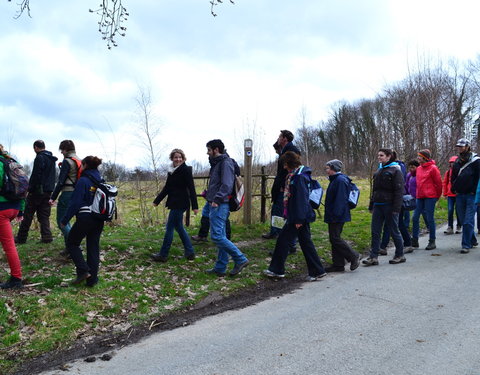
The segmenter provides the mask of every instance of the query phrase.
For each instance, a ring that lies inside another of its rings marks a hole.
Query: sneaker
[[[404,248],[404,252],[405,254],[412,253],[413,253],[414,249],[412,246],[407,246],[409,247]]]
[[[366,266],[374,266],[379,264],[378,259],[379,258],[374,258],[368,257],[368,258],[363,260],[362,263]]]
[[[426,250],[432,250],[436,248],[435,240],[429,240],[428,244],[425,249]]]
[[[249,262],[247,259],[246,261],[240,264],[235,264],[233,268],[229,273],[230,276],[234,276],[238,274],[247,266],[248,266]]]
[[[444,232],[444,234],[449,235],[453,234],[454,232],[452,227],[448,227]]]
[[[207,237],[203,237],[198,235],[194,235],[190,237],[192,238],[191,239],[197,242],[206,242],[208,241]]]
[[[418,238],[413,238],[411,239],[412,247],[414,248],[418,248],[419,246]]]
[[[1,283],[0,286],[1,289],[18,289],[23,288],[22,280],[18,278],[11,276],[10,276],[9,280],[4,283]]]
[[[325,271],[328,273],[333,273],[337,272],[340,273],[345,271],[345,268],[343,267],[331,265],[332,266],[329,266],[325,267]]]
[[[79,275],[70,283],[73,285],[77,285],[81,283],[91,277],[91,276],[88,272],[81,275]]]
[[[192,254],[189,254],[184,257],[188,260],[193,260],[197,257],[196,256],[193,252]]]
[[[460,252],[462,254],[468,254],[470,251],[470,249],[464,248],[462,248]]]
[[[355,259],[355,260],[351,262],[350,266],[350,270],[353,271],[357,269],[359,267],[360,263],[360,255],[358,255]]]
[[[160,253],[155,253],[153,254],[150,255],[151,259],[157,262],[167,262],[167,257],[160,255]]]
[[[455,234],[459,234],[462,233],[462,228],[461,226],[457,226],[456,229]]]
[[[406,262],[406,258],[403,256],[399,257],[395,257],[389,261],[389,264],[397,264]]]
[[[316,276],[312,276],[308,275],[305,277],[305,281],[310,282],[316,281],[317,280],[326,276],[327,274],[325,271],[324,273]]]
[[[285,274],[278,274],[273,272],[268,269],[267,269],[263,271],[263,274],[268,277],[275,278],[284,278],[285,276]]]
[[[274,239],[278,236],[275,234],[267,233],[269,234],[262,234],[262,236],[260,236],[264,239]]]
[[[478,246],[478,242],[472,242],[472,247],[477,247]]]
[[[221,272],[215,269],[216,268],[210,268],[212,269],[207,269],[205,272],[208,274],[214,274],[218,276],[219,277],[223,277],[227,274],[225,272]]]
[[[379,251],[379,255],[384,256],[386,256],[388,253],[386,248],[380,248]]]

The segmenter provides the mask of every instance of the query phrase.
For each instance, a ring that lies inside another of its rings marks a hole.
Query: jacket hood
[[[220,162],[229,157],[228,156],[227,154],[222,154],[214,158],[209,159],[210,164],[212,167],[216,165]]]
[[[96,180],[96,181],[101,182],[102,180],[100,173],[98,170],[99,169],[87,169],[89,170],[85,170],[82,172],[82,176],[89,176]]]
[[[428,167],[432,165],[436,165],[435,160],[432,159],[430,160],[425,163],[420,165],[419,167],[426,168],[424,167]]]
[[[295,173],[298,174],[307,174],[311,175],[312,171],[310,167],[306,166],[302,166],[304,165],[300,166],[297,172]]]
[[[48,157],[49,158],[54,162],[55,162],[59,159],[57,157],[53,156],[53,154],[49,151],[45,150],[40,152],[37,154]]]

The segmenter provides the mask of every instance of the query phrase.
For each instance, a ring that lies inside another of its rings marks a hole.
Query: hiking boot
[[[453,234],[454,232],[452,227],[448,227],[444,232],[444,234],[449,235]]]
[[[463,254],[468,254],[470,251],[470,249],[464,248],[462,249],[461,249],[460,253]]]
[[[0,286],[1,289],[18,289],[23,288],[22,280],[18,278],[11,276],[10,276],[9,280],[4,283],[1,283]]]
[[[81,275],[79,275],[70,283],[73,285],[77,285],[81,283],[91,277],[91,276],[88,272]]]
[[[223,277],[227,274],[225,272],[221,272],[215,269],[216,268],[210,268],[212,269],[207,269],[205,272],[208,274],[213,274],[218,276],[219,277]]]
[[[263,271],[263,274],[268,277],[273,278],[284,278],[285,276],[285,274],[278,274],[273,272],[268,269],[267,269]]]
[[[375,266],[379,264],[378,259],[379,258],[374,258],[368,257],[368,258],[363,260],[362,263],[366,266]]]
[[[305,281],[310,282],[316,281],[321,278],[325,277],[327,274],[325,271],[324,273],[320,275],[314,276],[307,275],[305,278]]]
[[[192,254],[185,255],[185,258],[188,260],[193,260],[197,257],[196,256],[193,252]]]
[[[337,272],[340,273],[345,271],[345,269],[344,267],[331,265],[332,266],[329,266],[325,267],[325,271],[328,273],[333,273]]]
[[[167,262],[167,257],[164,256],[159,253],[155,253],[153,254],[150,255],[151,259],[157,262]]]
[[[478,246],[478,242],[476,241],[474,242],[472,242],[472,247],[477,247]]]
[[[208,241],[207,237],[203,237],[198,235],[194,235],[190,237],[192,238],[191,239],[197,242],[206,242]]]
[[[386,256],[388,253],[386,248],[380,248],[378,254],[382,256]]]
[[[404,252],[405,254],[412,253],[413,253],[414,249],[412,246],[407,246],[409,247],[404,248]]]
[[[357,269],[359,267],[360,263],[360,255],[359,255],[351,262],[350,266],[350,270],[353,271]]]
[[[14,236],[14,240],[15,244],[25,244],[26,242],[26,240],[20,239],[16,236],[15,238]]]
[[[455,234],[459,234],[462,233],[462,228],[461,226],[457,226],[456,229]]]
[[[262,234],[262,236],[260,236],[264,239],[274,239],[278,236],[275,234],[267,233],[269,234]]]
[[[249,261],[247,259],[246,261],[240,264],[235,264],[233,268],[229,273],[230,276],[234,276],[240,273],[243,269],[244,268],[249,264]]]
[[[412,247],[414,248],[418,248],[419,246],[418,238],[413,238],[411,239]]]
[[[425,249],[426,250],[432,250],[436,248],[435,240],[429,240],[428,244]]]
[[[397,264],[406,262],[406,258],[403,256],[399,257],[395,257],[389,261],[389,264]]]

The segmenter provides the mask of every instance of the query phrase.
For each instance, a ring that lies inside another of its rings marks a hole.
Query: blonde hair
[[[186,161],[186,157],[184,152],[183,151],[183,150],[175,148],[175,149],[172,150],[169,156],[170,160],[173,161],[174,155],[177,153],[181,155],[184,161]]]

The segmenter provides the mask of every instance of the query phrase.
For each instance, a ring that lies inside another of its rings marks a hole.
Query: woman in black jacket
[[[167,196],[166,206],[170,211],[166,226],[166,230],[162,246],[159,252],[151,255],[153,260],[161,262],[166,262],[173,239],[173,232],[176,230],[182,241],[185,251],[185,258],[192,261],[195,257],[194,250],[189,237],[183,225],[183,213],[188,210],[191,204],[194,213],[198,214],[198,206],[192,172],[192,168],[185,164],[186,159],[185,154],[181,149],[174,149],[170,154],[170,159],[172,162],[172,167],[168,174],[165,185],[152,204],[156,206]]]

